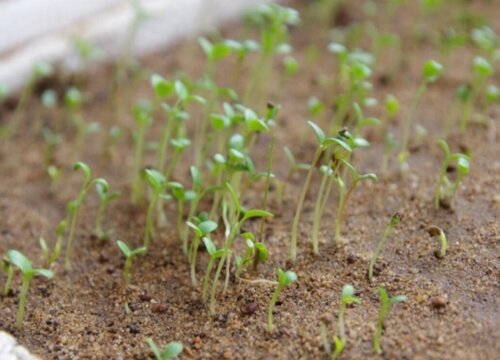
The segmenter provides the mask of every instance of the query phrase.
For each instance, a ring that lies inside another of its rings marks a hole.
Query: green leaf
[[[403,295],[398,295],[396,296],[395,296],[390,299],[390,303],[393,304],[394,304],[407,301],[407,296]]]
[[[54,277],[54,273],[50,270],[44,269],[35,269],[34,271],[35,275],[43,276],[44,277],[48,279],[52,279]]]
[[[173,94],[174,90],[174,88],[173,84],[169,81],[168,81],[161,76],[157,74],[153,74],[151,77],[150,82],[153,89],[154,90],[157,97],[164,98],[169,96]]]
[[[208,253],[212,258],[215,253],[216,253],[217,249],[215,245],[212,240],[204,236],[202,240]]]
[[[194,232],[198,239],[203,237],[203,232],[198,226],[193,223],[189,221],[186,222],[186,223],[188,227],[190,227]]]
[[[217,227],[218,226],[217,223],[213,221],[207,220],[208,221],[204,221],[199,224],[198,227],[202,233],[203,236],[205,236],[214,231]]]
[[[458,171],[462,174],[468,174],[470,170],[470,163],[468,157],[464,155],[462,155],[458,158],[457,165]]]
[[[386,96],[385,103],[385,107],[386,111],[389,116],[394,116],[399,112],[400,106],[399,102],[396,97],[390,94]]]
[[[262,120],[258,118],[251,118],[246,120],[247,129],[250,131],[255,132],[265,132],[269,130],[269,126]]]
[[[296,273],[292,271],[287,271],[285,273],[282,269],[278,268],[278,281],[280,286],[283,287],[287,286],[291,284],[297,280],[297,277]]]
[[[258,209],[251,209],[244,212],[244,217],[245,219],[256,218],[262,218],[273,217],[273,214],[267,211]]]
[[[325,139],[325,135],[322,129],[317,125],[311,121],[308,121],[308,123],[312,128],[315,133],[317,139],[320,144],[322,145]]]
[[[85,182],[87,182],[91,181],[92,177],[92,175],[91,171],[89,167],[86,163],[82,162],[78,162],[73,165],[73,169],[76,170],[81,170],[83,173]]]
[[[176,358],[183,351],[183,347],[182,343],[178,342],[170,342],[170,343],[166,345],[163,351],[162,355],[162,359],[166,360],[170,360]]]
[[[126,258],[129,258],[131,255],[131,251],[129,247],[123,242],[121,240],[117,240],[116,242],[118,246]]]
[[[101,195],[106,195],[109,191],[109,183],[103,178],[98,178],[93,181],[96,187],[96,189],[100,196]]]
[[[264,243],[258,242],[256,243],[255,244],[255,248],[257,252],[257,258],[258,262],[264,262],[267,260],[268,256],[269,255],[268,250]]]
[[[15,266],[19,268],[23,274],[28,274],[33,273],[33,268],[31,263],[28,258],[26,258],[23,254],[16,250],[9,250],[7,253],[7,258],[10,263]]]
[[[81,106],[83,99],[82,95],[78,89],[74,87],[70,87],[66,92],[64,100],[66,106],[70,109],[75,109]]]
[[[494,73],[492,65],[487,61],[487,60],[480,56],[476,56],[473,61],[473,69],[477,76],[484,78],[490,77]]]
[[[145,171],[144,169],[144,174],[147,181],[147,182],[153,190],[157,193],[161,192],[165,187],[166,185],[166,180],[163,174],[162,175],[159,171],[152,169],[146,169]]]
[[[211,58],[212,51],[213,47],[212,43],[207,39],[203,37],[201,37],[197,40],[200,45],[203,51],[208,58]]]
[[[175,92],[180,100],[184,102],[185,101],[188,99],[189,93],[189,92],[185,85],[179,80],[177,80],[174,85],[175,89]]]
[[[156,360],[163,360],[162,358],[162,354],[160,350],[152,338],[147,338],[146,341],[148,344],[151,350],[155,356]]]
[[[194,188],[196,189],[200,189],[202,186],[202,177],[201,173],[197,167],[195,166],[191,166],[190,168],[190,172],[193,182]]]
[[[423,76],[425,81],[430,82],[434,82],[439,76],[441,74],[443,70],[443,66],[439,63],[433,60],[428,60],[424,65],[422,71]]]

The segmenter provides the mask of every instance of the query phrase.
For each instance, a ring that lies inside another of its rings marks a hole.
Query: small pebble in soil
[[[443,296],[439,295],[441,296],[436,296],[431,298],[431,304],[432,308],[437,309],[435,310],[440,310],[445,308],[447,304],[447,296]]]
[[[152,308],[153,313],[163,314],[167,312],[168,308],[166,304],[154,304]]]
[[[140,332],[140,328],[137,324],[133,323],[126,325],[127,330],[128,328],[129,333],[134,334],[139,334]]]
[[[248,316],[252,315],[257,311],[258,307],[257,303],[253,302],[249,302],[242,307],[241,312],[244,315]]]
[[[146,292],[143,293],[139,295],[139,299],[144,302],[148,302],[152,300],[152,297]]]

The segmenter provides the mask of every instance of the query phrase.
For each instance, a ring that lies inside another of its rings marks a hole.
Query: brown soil
[[[29,296],[24,330],[14,329],[19,279],[15,281],[15,294],[0,300],[0,327],[14,334],[22,344],[45,359],[142,359],[150,357],[144,338],[152,336],[160,345],[176,339],[186,346],[181,358],[266,359],[327,359],[319,340],[319,319],[325,313],[337,315],[342,285],[353,284],[363,304],[348,308],[346,317],[348,342],[342,359],[376,359],[371,347],[379,306],[377,287],[384,286],[392,295],[407,294],[408,302],[392,307],[381,342],[387,359],[497,359],[500,353],[499,300],[500,172],[498,132],[499,106],[489,113],[497,127],[471,126],[465,135],[453,134],[448,141],[454,151],[464,146],[472,151],[472,170],[459,191],[456,212],[433,209],[432,199],[442,155],[434,143],[440,135],[455,86],[467,80],[470,61],[477,51],[470,45],[450,55],[443,78],[431,85],[418,110],[417,121],[429,130],[429,140],[412,150],[409,173],[399,177],[395,166],[376,184],[364,183],[355,193],[347,210],[343,234],[346,245],[336,250],[330,244],[337,197],[332,195],[332,204],[323,220],[320,257],[311,254],[310,233],[314,190],[305,208],[299,237],[298,282],[283,292],[275,312],[276,332],[271,335],[266,331],[267,307],[274,287],[266,282],[230,284],[227,294],[218,296],[217,316],[211,319],[199,291],[190,285],[188,266],[178,244],[174,224],[159,232],[148,255],[135,261],[132,285],[124,285],[122,274],[123,260],[114,242],[102,243],[91,237],[98,199],[92,192],[84,206],[76,243],[73,272],[65,272],[61,263],[55,265],[56,277],[51,281],[35,278]],[[57,222],[65,216],[65,203],[77,193],[82,178],[69,169],[76,158],[88,162],[96,174],[109,180],[111,187],[125,193],[109,210],[105,224],[115,232],[113,237],[135,246],[141,245],[146,209],[130,205],[127,165],[131,160],[131,141],[129,133],[115,148],[105,168],[99,168],[103,132],[87,141],[80,155],[72,153],[72,133],[67,129],[64,143],[57,147],[55,163],[64,168],[64,181],[53,194],[42,164],[43,139],[27,125],[41,117],[46,124],[65,117],[65,112],[45,113],[33,100],[19,136],[0,150],[0,255],[13,248],[20,250],[40,266],[39,235],[51,240]],[[330,101],[324,82],[333,69],[334,58],[324,50],[329,39],[318,24],[308,21],[303,4],[296,4],[302,11],[306,23],[291,32],[296,55],[302,66],[298,76],[274,87],[270,100],[283,105],[278,121],[279,134],[274,172],[283,179],[289,169],[280,148],[287,143],[302,162],[310,162],[315,140],[307,125],[307,100],[311,95]],[[381,100],[389,93],[397,95],[406,110],[419,81],[421,64],[429,58],[440,58],[431,40],[432,29],[458,23],[455,11],[442,10],[439,16],[425,18],[424,34],[418,42],[412,37],[415,9],[407,5],[388,26],[381,17],[372,20],[402,35],[405,59],[404,67],[386,84],[387,69],[394,59],[389,51],[378,61],[374,75],[375,97]],[[299,173],[290,183],[282,208],[272,201],[271,210],[276,216],[266,223],[265,241],[270,249],[270,259],[254,274],[247,274],[247,278],[275,280],[275,267],[285,267],[288,256],[289,230],[303,176]],[[116,117],[108,98],[109,67],[100,67],[87,77],[86,91],[92,96],[84,110],[84,118],[101,122],[105,128],[113,120],[128,131],[134,123],[127,109]],[[143,60],[144,67],[170,78],[180,70],[197,75],[203,70],[203,58],[196,45],[190,42]],[[396,211],[403,213],[403,221],[387,243],[378,262],[376,280],[370,285],[366,279],[367,264],[389,218]],[[368,150],[360,150],[354,162],[362,172],[379,172],[383,145],[374,132],[365,134],[373,144]],[[485,17],[500,34],[500,9],[493,1],[467,4],[472,12]],[[432,223],[446,230],[450,252],[441,261],[432,254],[440,245],[425,232]],[[138,99],[151,96],[146,74],[122,91],[123,96]],[[262,135],[255,158],[258,168],[264,169],[270,138]],[[350,4],[342,13],[342,24],[363,19],[359,6]],[[246,73],[239,74],[239,85],[231,83],[231,61],[221,69],[220,81],[240,90]],[[261,188],[253,188],[245,195],[244,204],[259,206]],[[238,38],[254,35],[236,25],[223,32],[224,36]],[[176,173],[176,179],[188,182],[189,153]],[[201,278],[207,259],[203,252],[197,272]],[[310,45],[316,45],[320,56],[311,59]],[[402,129],[398,121],[393,127],[398,135]],[[258,230],[258,221],[246,226]],[[4,106],[2,114],[8,120],[9,112]],[[168,209],[174,219],[175,205]],[[326,128],[327,117],[319,121]],[[320,185],[316,178],[312,189]],[[152,164],[154,153],[147,157]]]

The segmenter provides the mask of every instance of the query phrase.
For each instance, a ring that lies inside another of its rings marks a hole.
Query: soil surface
[[[141,60],[142,70],[120,90],[122,108],[117,111],[110,94],[111,66],[100,66],[85,77],[83,87],[88,98],[82,114],[87,121],[100,121],[102,132],[88,136],[80,150],[74,148],[74,129],[67,124],[68,114],[62,110],[46,110],[35,100],[30,103],[15,141],[0,143],[0,255],[13,248],[22,251],[38,266],[43,265],[38,244],[39,235],[53,243],[55,225],[66,216],[65,203],[76,195],[81,183],[80,174],[71,172],[71,164],[78,159],[89,163],[96,176],[103,176],[124,195],[110,207],[104,224],[114,231],[111,242],[101,242],[92,235],[99,200],[92,190],[85,203],[77,232],[73,271],[66,273],[61,261],[54,266],[55,279],[34,278],[28,299],[25,326],[21,331],[14,327],[20,282],[16,275],[13,294],[0,300],[0,328],[14,334],[22,344],[44,359],[146,359],[152,356],[144,339],[152,336],[159,345],[175,340],[184,342],[183,359],[328,359],[321,345],[319,321],[325,313],[337,317],[342,286],[352,283],[363,303],[346,309],[347,344],[342,359],[376,359],[371,346],[379,309],[378,286],[384,286],[391,295],[405,294],[409,300],[390,309],[382,339],[383,359],[497,359],[500,353],[500,264],[498,246],[500,239],[500,106],[493,106],[487,113],[488,123],[470,125],[465,135],[454,129],[447,138],[452,151],[467,149],[472,153],[471,170],[457,193],[456,211],[434,209],[432,201],[443,152],[435,144],[442,133],[456,86],[469,80],[471,57],[481,52],[471,45],[463,46],[444,59],[435,45],[436,34],[452,25],[463,31],[471,22],[485,20],[500,34],[500,8],[492,1],[472,1],[463,6],[474,16],[464,19],[457,5],[425,17],[410,3],[391,15],[381,10],[375,17],[364,14],[360,2],[350,2],[335,19],[342,27],[373,23],[381,29],[399,33],[402,43],[403,64],[398,68],[394,49],[381,51],[373,73],[374,96],[382,103],[387,93],[399,98],[403,111],[390,126],[399,139],[402,129],[402,120],[419,83],[422,64],[431,57],[444,62],[445,74],[429,88],[417,110],[415,121],[429,131],[423,142],[412,137],[409,170],[401,176],[394,158],[386,174],[379,173],[384,145],[376,129],[367,129],[365,136],[372,144],[370,148],[358,151],[353,163],[360,171],[380,174],[378,183],[365,182],[355,191],[348,206],[343,229],[343,246],[335,249],[332,244],[333,225],[338,193],[333,193],[322,222],[319,257],[312,254],[310,240],[313,206],[320,179],[316,175],[304,209],[300,230],[298,262],[293,268],[299,281],[283,291],[273,316],[277,329],[272,335],[266,331],[267,307],[275,285],[261,279],[274,280],[276,266],[288,268],[290,226],[305,173],[297,173],[287,185],[284,201],[280,206],[273,188],[269,209],[276,216],[265,223],[264,241],[270,249],[270,259],[259,267],[258,273],[245,273],[246,282],[232,281],[226,294],[218,295],[217,316],[211,318],[198,289],[191,286],[187,261],[181,251],[175,227],[176,204],[168,203],[169,226],[158,231],[148,255],[135,259],[131,286],[123,283],[123,259],[113,240],[121,239],[134,248],[142,243],[146,207],[130,204],[129,170],[132,159],[130,129],[134,127],[129,108],[136,100],[153,97],[148,82],[151,71],[170,78],[182,71],[195,78],[203,72],[204,60],[196,42],[185,42],[173,49]],[[301,70],[289,79],[278,79],[279,65],[269,81],[269,101],[283,105],[277,120],[275,175],[285,179],[289,169],[281,148],[287,144],[300,162],[311,162],[316,140],[308,125],[307,98],[315,96],[331,105],[332,97],[328,84],[336,59],[325,47],[338,33],[329,34],[302,2],[291,5],[302,11],[303,25],[291,30],[294,52]],[[63,179],[52,192],[43,162],[43,139],[35,125],[40,122],[47,126],[60,125],[65,138],[56,148],[54,162],[64,170]],[[389,239],[377,263],[376,276],[371,285],[366,278],[368,262],[392,213],[401,212],[403,220]],[[220,83],[242,92],[253,57],[237,73],[234,59],[223,63],[217,75]],[[102,160],[104,135],[112,123],[125,129],[125,135],[112,150],[109,157]],[[450,248],[444,260],[433,256],[440,242],[426,233],[432,224],[445,230]],[[254,156],[257,168],[265,172],[270,136],[260,136]],[[221,32],[224,37],[242,39],[258,35],[238,23]],[[260,205],[264,183],[257,183],[242,199],[247,207]],[[188,184],[191,152],[184,154],[174,178]],[[62,93],[67,79],[55,78],[38,86],[37,93],[50,86]],[[207,254],[201,250],[197,276],[202,277],[208,260]],[[147,140],[157,141],[161,123],[160,114]],[[2,122],[10,119],[13,100],[1,109]],[[332,113],[329,109],[316,121],[326,129]],[[383,117],[382,105],[369,110],[369,115]],[[244,228],[258,233],[260,221],[253,221]],[[369,51],[371,40],[364,36],[359,46]],[[147,153],[147,164],[154,164],[154,150]],[[201,116],[194,105],[190,122]],[[222,239],[222,223],[213,239]],[[336,320],[330,329],[331,335],[337,334]],[[493,78],[498,85],[500,70]]]

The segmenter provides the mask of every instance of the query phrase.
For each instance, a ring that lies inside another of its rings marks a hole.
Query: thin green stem
[[[273,312],[276,302],[280,295],[282,290],[282,288],[278,285],[275,291],[272,296],[271,301],[269,305],[268,312],[268,322],[267,327],[269,332],[271,333],[274,331],[273,316]]]
[[[24,275],[23,278],[22,286],[20,295],[18,312],[17,316],[16,327],[19,329],[23,327],[24,318],[25,314],[25,306],[28,293],[31,279],[32,279],[32,275]]]

